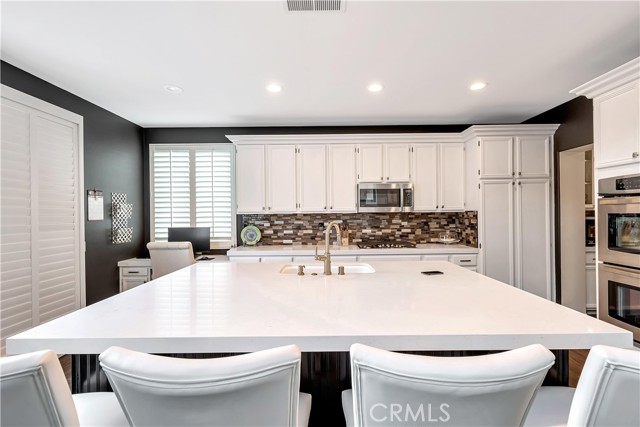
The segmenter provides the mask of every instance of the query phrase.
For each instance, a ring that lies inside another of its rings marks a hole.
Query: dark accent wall
[[[85,221],[86,258],[86,294],[87,305],[117,294],[119,281],[117,261],[138,256],[143,250],[145,216],[143,198],[143,159],[142,128],[104,109],[3,61],[0,70],[0,83],[80,115],[84,118],[84,187],[83,195],[86,213],[86,190],[94,187],[105,192],[105,213],[103,221]],[[128,223],[135,229],[132,243],[115,245],[110,243],[110,208],[111,192],[124,192],[134,207],[133,217]]]
[[[528,120],[522,123],[529,124],[561,123],[554,137],[554,198],[555,208],[554,212],[555,220],[555,243],[556,301],[561,302],[561,248],[560,209],[561,196],[560,191],[560,171],[559,152],[587,145],[593,144],[593,103],[591,99],[581,96],[558,106]]]

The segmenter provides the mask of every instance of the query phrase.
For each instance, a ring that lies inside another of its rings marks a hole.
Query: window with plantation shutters
[[[233,245],[235,223],[234,219],[232,182],[233,172],[233,146],[229,144],[201,144],[197,145],[150,145],[152,228],[153,241],[166,241],[169,227],[205,226],[211,228],[211,248],[225,248]]]

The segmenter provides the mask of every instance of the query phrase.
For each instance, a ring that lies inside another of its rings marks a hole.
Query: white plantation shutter
[[[154,240],[161,241],[167,241],[168,227],[181,227],[190,226],[191,221],[190,208],[190,155],[189,150],[181,149],[159,149],[153,151],[153,179],[152,184],[153,188],[154,232]]]
[[[211,237],[212,247],[230,247],[234,241],[234,230],[233,171],[233,148],[231,144],[201,144],[197,145],[150,145],[151,170],[152,236],[155,241],[167,241],[167,227],[207,226],[211,228]]]
[[[37,252],[39,293],[38,304],[39,323],[49,320],[72,311],[80,306],[80,294],[76,291],[79,280],[79,270],[76,260],[79,242],[76,236],[78,219],[75,208],[77,204],[77,172],[75,166],[77,155],[77,140],[73,124],[46,117],[37,116],[32,119],[32,146],[37,153],[38,219],[38,230],[36,242]]]
[[[3,86],[1,115],[0,170],[0,187],[2,203],[0,209],[0,322],[1,354],[5,354],[5,339],[14,334],[77,309],[84,305],[84,265],[82,207],[82,165],[81,117],[11,89]]]
[[[33,326],[33,301],[31,246],[31,200],[29,110],[12,106],[3,100],[1,113],[0,178],[0,188],[2,199],[0,207],[1,229],[0,252],[0,320],[2,343],[2,354],[4,356],[5,338]]]

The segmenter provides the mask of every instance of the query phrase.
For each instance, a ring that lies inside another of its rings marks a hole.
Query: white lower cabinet
[[[257,263],[261,262],[261,258],[260,257],[256,257],[236,256],[229,256],[229,260],[230,262],[241,263]]]
[[[267,263],[287,263],[292,261],[292,257],[280,256],[270,256],[268,257],[262,257],[260,258],[260,262]]]
[[[364,256],[358,256],[358,262],[368,262],[389,261],[421,261],[421,255],[366,255]]]

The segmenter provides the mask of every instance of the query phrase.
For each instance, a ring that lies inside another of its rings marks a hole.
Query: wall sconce
[[[127,197],[125,193],[111,193],[112,201],[111,205],[112,225],[112,243],[115,244],[130,243],[132,240],[133,232],[133,228],[128,226],[128,220],[132,218],[133,205],[127,203]]]

